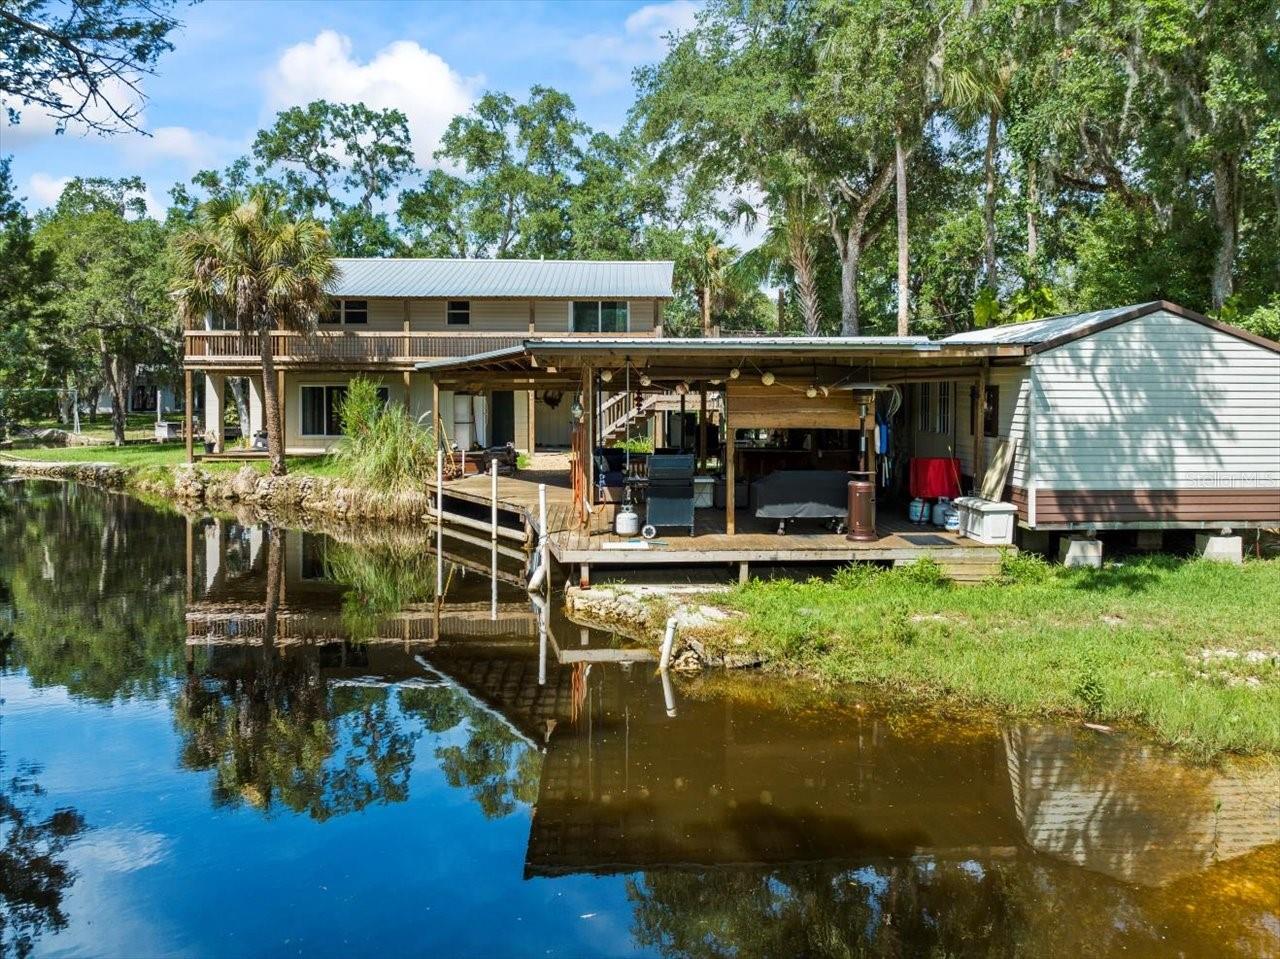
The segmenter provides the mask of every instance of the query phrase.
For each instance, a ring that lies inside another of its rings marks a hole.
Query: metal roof
[[[824,354],[837,357],[871,351],[939,352],[943,347],[923,336],[812,337],[784,337],[770,336],[677,338],[601,336],[578,335],[571,337],[541,337],[525,339],[522,344],[463,357],[443,358],[416,363],[416,369],[427,371],[462,369],[472,365],[542,354],[591,353],[609,353],[623,355],[634,352],[647,356],[658,354],[739,356],[752,355],[756,357],[791,353]]]
[[[1096,326],[1102,326],[1127,315],[1132,318],[1164,308],[1165,304],[1161,300],[1152,302],[1082,313],[1052,317],[1018,324],[989,327],[955,334],[938,341],[945,344],[996,345],[1000,344],[1035,345],[1082,333]]]
[[[525,341],[525,349],[559,352],[642,349],[648,352],[730,352],[741,350],[756,352],[827,352],[838,353],[863,350],[901,349],[919,351],[932,351],[940,349],[939,345],[923,336],[860,336],[856,337],[762,336],[677,338],[633,337],[575,337],[535,337]]]
[[[340,273],[331,288],[332,295],[342,297],[578,298],[671,298],[673,265],[672,261],[596,261],[560,260],[380,258],[340,258],[334,261]]]

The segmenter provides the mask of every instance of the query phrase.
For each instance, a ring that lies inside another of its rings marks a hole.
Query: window
[[[917,385],[917,432],[926,432],[930,431],[932,414],[931,403],[931,389],[930,384],[922,383]]]
[[[987,385],[985,389],[985,402],[983,414],[983,423],[984,437],[997,437],[999,433],[999,385]]]
[[[447,325],[470,325],[470,301],[460,300],[447,301],[446,318]]]
[[[951,406],[951,382],[940,382],[938,386],[938,392],[935,424],[937,432],[941,434],[950,434]]]
[[[347,392],[346,385],[301,386],[301,435],[306,436],[342,436],[341,417],[341,408]],[[379,387],[377,391],[379,399],[384,406],[389,403],[389,391],[387,387]]]
[[[628,303],[624,301],[574,301],[571,305],[571,330],[575,333],[624,333],[629,331],[629,316]]]
[[[321,320],[321,324],[336,325],[342,324],[353,325],[366,325],[368,321],[368,300],[337,299],[332,301],[331,309]]]

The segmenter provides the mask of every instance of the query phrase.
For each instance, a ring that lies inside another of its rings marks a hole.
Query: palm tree
[[[952,110],[958,124],[964,128],[972,128],[986,122],[986,136],[984,159],[984,249],[985,285],[994,292],[997,287],[996,232],[997,168],[999,145],[999,129],[1016,66],[1012,59],[997,50],[985,50],[978,53],[971,51],[969,56],[952,56],[950,60],[961,59],[960,63],[945,62],[941,78],[941,92],[943,104]]]
[[[729,270],[738,257],[738,250],[721,239],[714,230],[699,227],[692,236],[686,262],[688,273],[698,292],[701,314],[702,337],[712,336],[712,312],[714,300],[723,296],[730,284]]]
[[[771,192],[767,200],[769,214],[768,225],[758,245],[741,256],[735,267],[759,288],[780,276],[790,278],[794,296],[802,318],[805,334],[812,336],[819,334],[822,321],[821,307],[817,284],[816,243],[824,227],[811,195],[800,186],[792,186]],[[736,220],[749,230],[754,230],[759,222],[760,210],[741,199],[732,212]]]
[[[171,289],[184,320],[189,324],[210,314],[233,317],[242,334],[257,334],[263,381],[264,413],[272,475],[286,474],[282,425],[279,410],[271,331],[278,329],[310,333],[330,303],[327,290],[338,274],[328,233],[320,223],[307,217],[295,221],[286,212],[278,192],[257,186],[245,196],[235,194],[200,205],[194,226],[175,239],[176,279]]]

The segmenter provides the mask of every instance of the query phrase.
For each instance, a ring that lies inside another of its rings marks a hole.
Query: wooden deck
[[[499,509],[519,516],[536,532],[538,511],[538,483],[547,483],[548,521],[551,553],[559,563],[583,566],[584,580],[591,566],[636,567],[660,565],[738,565],[740,576],[746,578],[751,563],[767,564],[844,563],[856,561],[911,563],[925,557],[935,559],[954,580],[974,581],[990,577],[998,570],[1002,548],[981,544],[954,533],[914,525],[888,510],[881,511],[877,523],[878,540],[854,543],[814,521],[790,523],[786,534],[777,533],[777,523],[758,521],[746,510],[737,511],[737,533],[726,535],[724,509],[696,509],[694,537],[676,529],[661,529],[654,541],[620,537],[612,532],[614,505],[597,506],[586,529],[577,520],[567,473],[526,471],[498,478]],[[445,496],[484,506],[490,505],[491,478],[473,475],[446,485]]]

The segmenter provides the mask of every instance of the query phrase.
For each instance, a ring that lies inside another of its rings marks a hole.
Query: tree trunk
[[[1237,242],[1238,222],[1237,188],[1238,164],[1236,157],[1229,154],[1219,154],[1214,165],[1214,208],[1216,225],[1219,235],[1219,243],[1212,279],[1212,308],[1220,310],[1233,293],[1233,268]]]
[[[859,336],[859,314],[858,281],[860,269],[861,245],[860,231],[851,228],[847,240],[841,253],[841,331],[843,336]]]
[[[116,446],[124,446],[127,415],[128,378],[126,374],[126,365],[120,358],[109,353],[104,337],[99,332],[99,356],[105,384],[109,391],[111,399],[113,441]]]
[[[794,229],[789,232],[789,255],[794,275],[796,296],[803,321],[805,333],[811,336],[818,334],[821,324],[820,302],[817,288],[812,246],[802,229]]]
[[[1038,246],[1038,212],[1039,202],[1036,161],[1031,160],[1027,167],[1026,221],[1027,233],[1027,280],[1030,285],[1039,285]]]
[[[777,289],[777,329],[778,335],[785,335],[785,296],[783,288]]]
[[[895,173],[897,236],[897,253],[898,257],[897,270],[897,333],[901,336],[907,335],[909,326],[909,234],[906,169],[907,154],[903,144],[900,130],[895,135]]]
[[[984,208],[984,244],[985,282],[993,291],[997,289],[996,240],[996,209],[997,171],[996,166],[998,143],[999,120],[997,112],[993,111],[989,114],[984,161],[985,175]]]
[[[272,476],[285,476],[287,471],[285,463],[283,431],[282,427],[270,329],[259,329],[261,366],[263,379],[263,393],[264,417]]]
[[[711,336],[711,291],[709,285],[703,287],[701,291],[702,334],[703,338]]]

